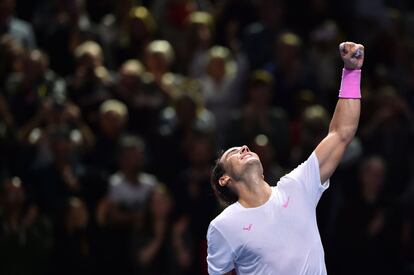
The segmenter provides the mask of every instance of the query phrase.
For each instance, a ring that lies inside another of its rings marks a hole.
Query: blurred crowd
[[[362,111],[358,133],[345,155],[318,207],[318,223],[325,249],[329,274],[377,274],[414,275],[414,5],[413,1],[357,0],[291,0],[27,0],[0,0],[0,275],[139,274],[206,274],[206,231],[209,223],[223,208],[216,201],[210,188],[210,169],[219,150],[230,146],[246,144],[261,157],[267,182],[275,186],[279,178],[306,159],[327,132],[338,94],[342,65],[337,46],[341,41],[353,41],[366,45],[366,60],[363,68]]]

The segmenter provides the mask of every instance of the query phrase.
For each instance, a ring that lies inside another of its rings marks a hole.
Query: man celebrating
[[[340,43],[339,49],[344,65],[338,103],[331,121],[328,135],[324,138],[307,160],[281,179],[275,188],[264,181],[262,165],[257,155],[246,146],[230,148],[221,155],[212,171],[211,182],[213,189],[218,197],[230,205],[210,223],[207,234],[208,246],[208,254],[207,258],[209,274],[223,274],[236,270],[237,274],[323,275],[327,274],[324,259],[324,253],[316,221],[316,206],[323,192],[329,185],[329,179],[338,165],[348,144],[352,141],[357,128],[360,114],[360,87],[361,69],[364,58],[364,46],[350,42]]]

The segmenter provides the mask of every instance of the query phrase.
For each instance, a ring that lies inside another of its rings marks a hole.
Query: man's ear
[[[229,176],[225,175],[223,175],[223,176],[219,178],[219,182],[220,186],[224,187],[225,186],[231,181],[229,180],[231,180]]]

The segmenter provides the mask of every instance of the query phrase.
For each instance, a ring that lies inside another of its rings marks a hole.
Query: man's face
[[[239,147],[233,147],[227,150],[221,157],[220,162],[223,163],[225,170],[228,171],[229,175],[237,180],[247,169],[250,166],[259,164],[258,167],[262,170],[262,166],[259,158],[257,154],[251,151],[246,145]]]

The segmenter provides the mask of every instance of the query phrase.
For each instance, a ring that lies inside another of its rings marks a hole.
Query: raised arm
[[[344,62],[344,66],[339,97],[334,114],[331,121],[328,134],[317,147],[315,152],[319,162],[320,176],[322,183],[329,179],[335,170],[341,160],[346,148],[353,138],[357,129],[360,115],[360,81],[361,69],[364,58],[364,46],[350,42],[345,42],[340,44],[339,48],[341,56]]]

